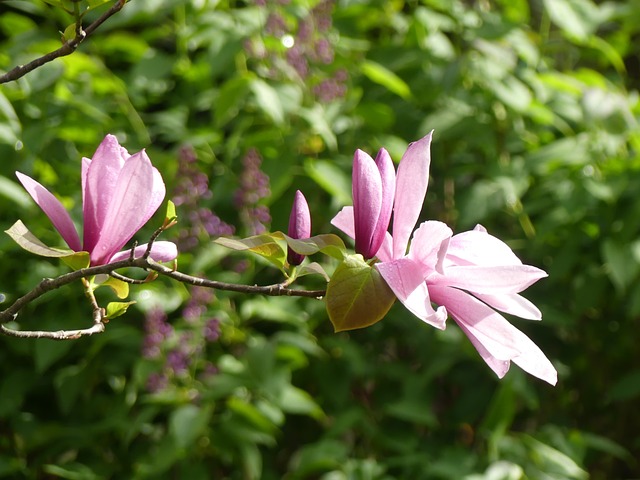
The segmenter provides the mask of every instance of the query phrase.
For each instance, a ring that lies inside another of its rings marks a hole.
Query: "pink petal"
[[[420,140],[410,144],[405,152],[399,165],[396,180],[396,186],[393,228],[392,234],[394,239],[394,258],[399,258],[405,255],[409,239],[420,214],[426,193],[429,179],[431,133]]]
[[[105,263],[130,240],[135,233],[146,223],[157,208],[157,196],[154,192],[156,179],[153,168],[149,159],[143,150],[129,158],[122,169],[115,186],[99,239],[91,253],[92,266]],[[156,205],[151,205],[153,200]],[[96,163],[94,159],[92,166]]]
[[[49,218],[53,225],[63,238],[69,247],[75,251],[81,251],[82,249],[78,233],[69,214],[57,198],[52,194],[42,185],[28,176],[16,171],[16,175],[21,183],[37,204]]]
[[[499,375],[495,368],[500,365],[500,361],[511,360],[527,372],[553,385],[557,383],[557,372],[542,351],[525,335],[492,309],[472,296],[454,288],[429,285],[432,298],[437,303],[445,305],[453,318],[463,329],[483,358],[489,358],[488,364]]]
[[[351,238],[355,237],[354,219],[352,206],[342,207],[342,210],[331,220],[331,224],[345,233]],[[390,234],[386,231],[385,237],[381,246],[376,254],[377,258],[382,261],[392,261],[392,244],[393,240]]]
[[[443,273],[443,263],[446,256],[448,244],[453,233],[451,229],[444,223],[437,221],[427,221],[422,223],[414,233],[410,247],[409,258],[425,266],[427,274],[434,270]]]
[[[107,135],[101,143],[93,156],[91,162],[87,162],[86,173],[82,175],[84,179],[83,186],[84,250],[93,251],[101,236],[109,208],[114,198],[116,187],[120,173],[129,155],[125,148],[120,146],[115,136]]]
[[[386,282],[403,305],[416,316],[425,322],[439,329],[444,329],[447,316],[446,309],[440,307],[436,312],[432,307],[428,289],[423,277],[421,266],[406,257],[395,261],[377,263],[376,267]]]
[[[371,243],[380,214],[383,200],[382,182],[377,165],[371,157],[361,150],[357,150],[354,156],[352,188],[355,228],[355,246],[356,252],[361,254],[368,259],[374,257],[376,252],[372,250]]]
[[[395,188],[395,170],[391,158],[386,150],[381,148],[376,158],[375,162],[380,174],[382,194],[381,205],[379,216],[374,228],[370,247],[371,251],[376,254],[382,243],[388,230],[394,202]]]
[[[507,265],[521,265],[522,263],[509,247],[506,243],[489,234],[480,226],[476,227],[484,230],[475,230],[461,233],[452,237],[449,247],[448,254],[452,262],[458,265],[473,265],[484,266]]]
[[[474,336],[474,332],[467,328],[467,326],[462,322],[456,322],[461,329],[465,334],[485,362],[494,372],[499,378],[503,378],[509,370],[510,366],[510,360],[502,360],[495,357],[485,348],[479,339]]]
[[[539,309],[530,301],[518,294],[510,294],[496,295],[480,294],[474,292],[474,296],[475,296],[492,307],[503,312],[520,317],[520,318],[532,320],[541,320],[542,315]]]
[[[295,239],[304,239],[309,238],[311,231],[311,219],[309,207],[305,197],[299,189],[295,194],[290,215],[288,227],[288,235]],[[287,252],[287,260],[290,265],[298,265],[302,263],[304,255],[299,254],[288,247]]]
[[[331,221],[331,224],[342,231],[351,238],[355,238],[354,214],[352,206],[347,206],[342,208],[340,212],[338,212]]]
[[[157,262],[168,262],[174,260],[178,254],[177,247],[173,242],[165,241],[157,241],[153,243],[150,258]],[[123,250],[112,256],[108,263],[114,263],[123,260],[129,259],[131,254],[131,250]],[[140,258],[146,251],[148,243],[134,248],[134,258]]]
[[[437,279],[434,283],[460,288],[471,292],[495,295],[519,293],[540,279],[547,276],[546,272],[530,265],[508,265],[504,266],[450,266],[445,268],[445,276]]]

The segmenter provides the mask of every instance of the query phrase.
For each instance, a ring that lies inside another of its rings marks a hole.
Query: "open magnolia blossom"
[[[120,146],[115,136],[107,135],[96,151],[92,159],[82,158],[83,236],[82,243],[70,215],[58,199],[39,183],[26,175],[16,171],[17,177],[30,195],[47,216],[72,250],[89,252],[91,266],[97,266],[129,258],[130,250],[120,251],[133,236],[151,217],[162,203],[166,192],[162,177],[143,150],[131,156],[126,149]],[[153,242],[150,257],[157,261],[169,261],[178,257],[175,243],[164,241]],[[135,248],[134,256],[140,256],[147,250],[147,244]]]
[[[442,222],[432,221],[423,222],[414,233],[408,252],[409,239],[419,216],[427,189],[430,161],[431,133],[422,139],[409,145],[398,167],[393,210],[393,237],[385,230],[385,237],[375,255],[379,261],[375,266],[398,299],[419,318],[437,328],[444,329],[446,318],[449,313],[470,340],[485,361],[500,378],[506,374],[512,361],[529,373],[552,384],[557,382],[556,370],[538,347],[525,335],[514,327],[494,309],[529,319],[541,319],[541,312],[531,303],[518,294],[541,278],[547,276],[543,270],[522,263],[505,243],[490,235],[481,227],[454,236],[450,228]],[[356,201],[362,201],[362,196],[354,196],[354,207],[345,207],[331,222],[353,238],[357,236],[358,217],[354,215]],[[440,305],[435,311],[432,302]]]

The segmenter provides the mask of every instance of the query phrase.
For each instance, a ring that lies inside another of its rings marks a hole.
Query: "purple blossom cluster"
[[[296,77],[312,88],[312,92],[320,102],[327,102],[346,96],[348,75],[345,70],[339,69],[327,72],[327,67],[334,63],[335,52],[333,42],[336,35],[332,35],[333,22],[332,15],[335,0],[322,0],[302,18],[292,18],[283,5],[289,4],[288,0],[281,0],[276,2],[256,1],[257,5],[267,10],[267,18],[263,38],[250,40],[244,45],[249,56],[268,65],[267,75],[276,79]],[[279,40],[278,42],[269,41],[269,37]],[[285,47],[284,54],[281,46]]]
[[[232,235],[236,232],[234,227],[221,220],[210,208],[198,207],[202,200],[212,198],[212,193],[210,189],[208,176],[198,166],[196,153],[191,147],[185,146],[179,150],[178,156],[179,162],[177,174],[177,180],[172,199],[176,207],[184,207],[180,210],[187,213],[186,218],[181,218],[180,224],[182,227],[179,232],[177,241],[180,251],[189,251],[196,247],[203,238]]]
[[[242,161],[243,169],[239,181],[239,187],[236,191],[234,197],[234,204],[238,210],[240,215],[240,220],[246,228],[249,235],[255,235],[267,231],[271,218],[270,212],[267,206],[260,204],[262,200],[270,195],[270,190],[269,177],[260,169],[262,162],[262,158],[256,149],[250,149],[245,155]]]
[[[158,308],[150,309],[145,318],[145,335],[142,348],[143,357],[160,363],[159,371],[154,372],[147,378],[146,389],[151,393],[156,393],[173,386],[178,386],[193,380],[189,372],[198,371],[200,379],[204,380],[217,372],[216,365],[207,359],[207,345],[217,342],[221,334],[219,317],[209,315],[210,304],[216,300],[212,290],[201,287],[193,287],[192,294],[181,312],[183,328],[175,329],[168,321],[166,313]]]

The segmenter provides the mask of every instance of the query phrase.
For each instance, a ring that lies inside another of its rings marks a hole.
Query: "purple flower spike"
[[[297,189],[295,196],[289,221],[288,232],[288,236],[295,239],[305,239],[310,237],[311,231],[311,218],[309,208],[305,196]],[[300,265],[304,259],[304,255],[299,254],[288,248],[287,262],[291,265]]]
[[[130,156],[113,135],[107,135],[98,148],[92,159],[83,158],[81,176],[82,182],[84,229],[83,243],[81,247],[79,236],[69,215],[57,198],[38,182],[19,172],[15,173],[29,194],[50,219],[55,227],[72,250],[89,252],[92,266],[101,265],[127,258],[128,252],[117,253],[151,217],[163,201],[165,194],[165,185],[159,172],[152,164],[144,150]],[[160,241],[153,244],[151,258],[157,261],[170,261],[177,257],[177,247],[171,242]],[[136,254],[145,253],[146,245],[136,248]]]
[[[385,149],[380,149],[375,161],[365,152],[357,150],[354,156],[352,193],[353,197],[353,207],[355,235],[355,246],[356,252],[362,254],[365,259],[373,258],[381,247],[388,228],[393,206],[396,179],[393,163],[389,155]]]

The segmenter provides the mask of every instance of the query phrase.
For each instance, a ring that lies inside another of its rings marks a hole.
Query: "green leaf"
[[[595,31],[600,21],[600,17],[597,5],[588,0],[544,0],[544,4],[552,21],[561,28],[564,32],[578,40],[586,40],[589,35]]]
[[[107,305],[105,318],[112,319],[122,315],[126,312],[129,306],[136,303],[135,301],[131,301],[127,302],[111,302]]]
[[[268,116],[269,116],[274,123],[279,124],[283,123],[284,119],[284,113],[281,101],[275,89],[261,79],[255,79],[251,81],[250,86],[257,104],[260,109]]]
[[[118,298],[122,299],[126,298],[129,294],[129,284],[123,281],[110,276],[108,276],[106,280],[100,283],[100,286],[106,286],[111,288]]]
[[[311,275],[315,274],[320,275],[328,282],[330,278],[327,274],[322,266],[316,262],[312,262],[310,263],[301,265],[297,271],[296,277],[299,277],[307,275]]]
[[[378,84],[384,87],[388,90],[404,99],[407,99],[411,97],[411,91],[409,86],[399,77],[393,72],[382,65],[373,61],[367,60],[360,67],[363,74],[373,82]]]
[[[100,6],[104,4],[109,2],[111,0],[86,0],[89,5],[90,9],[92,9]]]
[[[327,311],[336,332],[366,327],[374,324],[383,318],[392,306],[396,297],[376,269],[364,261],[360,254],[346,256],[344,262],[337,267],[328,285],[326,297]]]
[[[63,257],[61,257],[62,261],[74,270],[78,270],[89,267],[90,263],[90,256],[88,252],[81,251],[83,252],[75,252],[71,255]]]
[[[187,448],[204,432],[211,416],[211,409],[209,406],[201,408],[195,405],[188,404],[180,407],[172,413],[169,419],[169,432],[176,444],[180,448]]]
[[[337,235],[331,234],[322,234],[305,239],[294,239],[279,231],[271,234],[272,237],[285,240],[288,246],[297,253],[307,256],[320,252],[337,259],[342,260],[346,251],[344,243]]]
[[[226,237],[221,237],[215,240],[216,243],[231,249],[240,251],[244,251],[248,250],[263,257],[281,269],[283,268],[286,258],[286,248],[275,240],[274,237],[268,234],[263,234],[242,239],[237,239]]]
[[[49,247],[43,243],[29,231],[22,221],[18,220],[7,230],[4,231],[20,246],[31,253],[41,256],[59,258],[74,256],[79,253],[84,253],[88,256],[88,252],[75,252],[70,249],[55,248]]]
[[[165,226],[171,224],[171,223],[176,221],[177,217],[175,205],[170,199],[167,203],[167,207],[165,217],[164,224]]]

